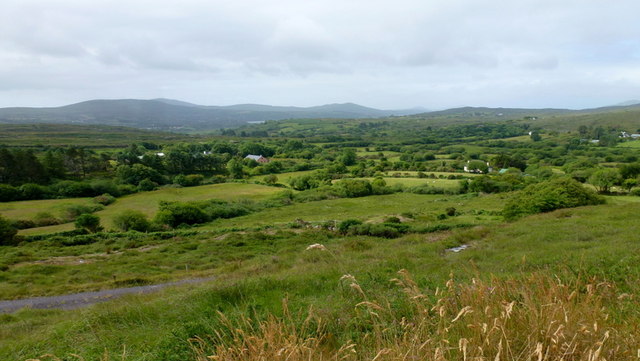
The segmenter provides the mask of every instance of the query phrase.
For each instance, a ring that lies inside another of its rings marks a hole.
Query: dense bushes
[[[9,245],[13,243],[14,238],[17,233],[17,230],[12,223],[4,218],[0,214],[0,245]]]
[[[113,222],[115,226],[121,230],[126,231],[132,230],[141,232],[145,232],[149,230],[150,224],[146,216],[141,212],[133,210],[126,210],[114,217]]]
[[[506,219],[511,220],[525,215],[552,211],[557,209],[599,204],[604,203],[604,199],[598,196],[594,191],[587,188],[572,178],[562,177],[539,183],[530,185],[521,191],[515,194],[507,203],[503,211],[503,215]]]
[[[231,218],[248,214],[256,210],[257,206],[249,202],[227,202],[216,200],[196,202],[161,202],[159,210],[154,219],[156,223],[167,225],[171,227],[177,227],[183,225],[190,225],[204,223],[220,218]]]
[[[338,224],[338,231],[344,234],[353,235],[363,235],[388,238],[395,238],[407,232],[410,228],[408,225],[396,222],[387,222],[375,224],[364,223],[358,220],[352,219],[348,219]]]

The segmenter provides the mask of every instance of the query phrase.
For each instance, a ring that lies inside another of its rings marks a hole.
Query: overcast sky
[[[0,106],[56,106],[97,98],[172,98],[208,105],[251,103],[304,106],[349,102],[386,109],[420,106],[433,109],[461,106],[546,107],[584,108],[613,104],[640,97],[640,0],[385,0],[186,0],[174,1],[152,0],[3,0],[0,9]]]

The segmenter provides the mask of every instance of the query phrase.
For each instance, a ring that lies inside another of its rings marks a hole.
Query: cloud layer
[[[508,1],[470,0],[435,1],[413,0],[382,1],[376,0],[273,0],[148,1],[92,0],[4,0],[0,20],[0,106],[39,106],[58,105],[94,98],[140,98],[171,97],[203,104],[218,105],[249,102],[282,105],[310,105],[349,101],[382,108],[420,106],[439,108],[466,105],[579,108],[615,103],[640,96],[640,29],[635,18],[640,11],[639,2],[624,0],[606,3],[600,0],[562,1],[534,0]]]

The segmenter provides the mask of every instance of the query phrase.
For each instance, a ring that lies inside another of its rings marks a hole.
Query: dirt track
[[[0,313],[10,313],[26,307],[37,309],[63,309],[67,310],[79,308],[106,301],[125,295],[132,294],[141,294],[153,292],[169,286],[198,283],[210,280],[213,278],[198,278],[196,279],[190,279],[167,283],[125,288],[119,288],[106,290],[55,296],[43,297],[38,297],[16,300],[0,301]]]

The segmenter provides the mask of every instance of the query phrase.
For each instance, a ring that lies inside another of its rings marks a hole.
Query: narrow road
[[[203,278],[189,279],[159,284],[124,288],[118,288],[106,290],[45,297],[38,297],[14,300],[0,301],[0,313],[10,313],[26,307],[37,309],[63,309],[67,310],[79,308],[110,300],[124,295],[133,294],[143,294],[156,291],[166,287],[187,284],[193,284],[211,280],[214,278]]]

